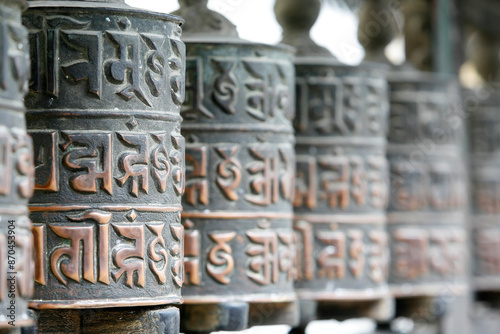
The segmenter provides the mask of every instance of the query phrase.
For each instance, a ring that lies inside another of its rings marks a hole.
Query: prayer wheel
[[[183,227],[181,223],[181,199],[185,185],[184,140],[180,131],[180,109],[184,99],[185,46],[180,39],[182,18],[132,8],[119,1],[31,1],[23,19],[29,33],[32,67],[30,91],[26,98],[28,128],[34,142],[35,164],[35,193],[30,204],[31,218],[34,224],[35,274],[35,292],[30,307],[40,310],[38,323],[40,332],[56,332],[73,330],[71,326],[87,331],[125,333],[129,330],[149,326],[151,331],[174,326],[172,333],[178,332],[179,311],[165,306],[181,303],[180,289],[183,283]],[[88,309],[132,307],[126,310],[92,311]],[[62,324],[54,315],[70,319]],[[159,319],[148,326],[149,319]],[[163,305],[163,309],[152,309],[157,305]]]
[[[296,67],[296,117],[295,121],[297,162],[294,205],[295,209],[294,226],[298,241],[298,277],[296,288],[302,311],[300,327],[304,328],[313,319],[369,317],[386,320],[392,316],[393,306],[387,283],[389,260],[388,236],[385,229],[388,186],[386,151],[386,138],[388,110],[388,89],[385,74],[388,70],[387,65],[376,63],[364,63],[358,66],[348,66],[340,63],[325,49],[315,44],[309,36],[309,30],[317,19],[320,9],[320,1],[281,0],[276,2],[275,11],[279,22],[283,28],[283,43],[297,47]]]
[[[391,104],[388,155],[390,164],[391,190],[388,213],[388,227],[391,238],[391,252],[390,283],[392,292],[397,299],[398,312],[408,315],[415,313],[421,302],[417,299],[432,301],[440,296],[461,295],[466,291],[467,262],[467,238],[465,226],[466,190],[466,167],[463,157],[464,132],[458,83],[449,76],[406,70],[399,72],[393,72],[389,78]]]
[[[206,8],[207,1],[180,1],[181,9],[173,14],[186,18],[183,37],[187,52],[186,75],[186,101],[182,108],[183,125],[182,133],[186,140],[186,190],[183,200],[182,222],[185,228],[185,270],[181,329],[186,332],[209,332],[219,330],[241,330],[250,326],[277,324],[294,325],[297,320],[297,310],[293,285],[295,274],[295,244],[292,226],[295,159],[293,129],[291,121],[294,115],[294,73],[291,48],[251,43],[238,38],[234,25],[221,15]]]

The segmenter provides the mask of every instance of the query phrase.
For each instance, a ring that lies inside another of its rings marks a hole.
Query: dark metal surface
[[[29,67],[27,32],[21,25],[21,11],[22,1],[8,1],[2,0],[0,4],[0,325],[1,329],[26,326],[32,323],[27,313],[28,299],[33,295],[33,270],[31,222],[28,218],[27,203],[33,192],[33,181],[34,171],[32,151],[32,142],[26,131],[25,116],[25,109],[23,103],[23,97],[27,90]]]
[[[186,139],[186,192],[183,198],[184,211],[182,215],[185,229],[185,284],[183,291],[185,305],[216,304],[230,302],[269,303],[288,303],[296,300],[293,289],[295,250],[292,223],[292,203],[295,157],[293,146],[293,131],[291,122],[294,102],[292,53],[288,49],[248,43],[187,42],[187,73],[186,100],[182,114],[184,120],[182,132]],[[261,324],[272,320],[273,314],[268,314]],[[183,321],[188,325],[194,321],[186,317]]]
[[[298,235],[299,247],[299,279],[296,286],[299,297],[305,300],[315,300],[323,302],[367,303],[389,297],[387,284],[389,260],[387,234],[385,230],[385,210],[388,192],[387,163],[385,153],[388,107],[387,83],[384,79],[385,67],[377,64],[352,67],[339,65],[335,62],[303,61],[299,58],[296,63],[297,101],[296,133],[297,173],[295,201],[295,229]],[[367,315],[361,306],[352,310],[352,314]],[[392,315],[389,307],[384,317]],[[331,318],[337,313],[332,311]]]
[[[296,166],[295,213],[294,224],[298,245],[297,265],[298,269],[297,292],[302,304],[301,309],[309,308],[301,320],[302,327],[315,318],[344,318],[366,316],[382,319],[392,316],[392,305],[387,284],[389,259],[385,218],[388,190],[387,164],[385,153],[388,107],[388,91],[385,76],[388,67],[381,64],[365,64],[355,67],[342,65],[327,52],[313,42],[308,33],[319,15],[320,1],[305,2],[298,0],[281,0],[276,2],[275,11],[278,20],[283,27],[283,43],[290,43],[298,48],[296,63],[296,116],[295,121],[297,162]]]
[[[469,128],[470,140],[470,163],[472,227],[473,261],[474,283],[476,291],[500,291],[500,203],[499,182],[498,177],[500,157],[498,127],[500,120],[499,110],[500,94],[495,90],[490,91],[482,90],[483,94],[488,94],[490,97],[481,100],[475,99],[470,101],[481,101],[476,104],[471,104],[469,112],[470,116]],[[472,98],[477,97],[476,93],[472,91],[465,91],[464,96]]]
[[[464,137],[464,131],[458,87],[453,78],[410,71],[391,74],[389,79],[391,106],[388,154],[390,164],[391,190],[388,213],[388,227],[391,238],[391,258],[390,279],[391,289],[396,297],[429,297],[443,295],[459,295],[464,292],[467,266],[467,239],[465,227],[466,184],[466,167],[463,159],[462,148]]]
[[[180,40],[180,18],[133,9],[119,2],[113,3],[83,1],[65,2],[31,1],[23,21],[30,33],[32,72],[30,91],[26,99],[28,128],[34,141],[36,173],[35,193],[30,206],[35,242],[35,294],[30,306],[40,309],[63,308],[95,308],[160,305],[181,302],[180,289],[183,282],[183,227],[180,220],[181,199],[184,189],[184,139],[180,133],[180,109],[184,96],[185,46]]]

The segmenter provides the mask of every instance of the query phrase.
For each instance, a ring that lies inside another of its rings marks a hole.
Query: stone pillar
[[[202,333],[220,330],[241,330],[250,326],[277,324],[295,325],[298,317],[293,284],[295,273],[295,244],[292,226],[293,210],[292,203],[295,161],[293,129],[291,121],[294,115],[294,74],[291,49],[252,43],[239,39],[234,25],[221,15],[206,8],[207,1],[180,1],[181,8],[175,14],[186,18],[183,39],[187,46],[186,101],[182,109],[183,122],[182,133],[186,139],[186,192],[183,198],[183,224],[185,228],[185,284],[183,288],[182,331],[190,333]]]
[[[388,191],[386,148],[387,119],[389,110],[387,83],[385,76],[388,66],[378,63],[364,63],[355,67],[341,64],[325,49],[314,43],[309,36],[309,31],[317,19],[320,9],[320,1],[280,0],[274,5],[278,21],[283,27],[283,43],[288,43],[297,48],[296,66],[297,115],[295,120],[297,165],[296,170],[295,211],[294,226],[298,239],[298,261],[299,273],[296,290],[300,299],[302,312],[300,328],[304,329],[308,322],[315,319],[370,317],[375,319],[384,320],[392,317],[393,305],[387,285],[389,258],[388,236],[385,228]]]
[[[180,40],[182,20],[178,17],[134,9],[119,1],[30,1],[23,22],[29,30],[32,66],[30,91],[26,98],[28,128],[34,142],[36,175],[34,196],[30,204],[35,250],[35,293],[30,306],[37,309],[38,329],[41,333],[76,332],[98,332],[128,333],[132,331],[178,333],[179,311],[166,306],[181,303],[180,289],[183,283],[183,227],[181,223],[181,199],[184,189],[184,140],[180,132],[180,107],[184,98],[185,46]]]
[[[32,323],[28,315],[28,299],[33,295],[33,239],[31,231],[31,223],[28,217],[28,199],[33,195],[33,184],[34,170],[31,138],[27,135],[23,99],[27,89],[29,69],[29,61],[27,31],[21,24],[21,8],[25,2],[19,1],[2,0],[0,4],[0,333],[6,333],[27,326]]]

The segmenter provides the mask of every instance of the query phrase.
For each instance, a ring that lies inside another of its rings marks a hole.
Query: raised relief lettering
[[[279,264],[280,272],[285,272],[287,280],[294,280],[297,276],[297,269],[295,266],[296,261],[295,257],[297,253],[296,252],[294,240],[294,232],[279,232],[278,236],[280,243],[285,247],[279,247],[284,249],[280,251],[279,256]]]
[[[388,240],[388,236],[386,232],[380,231],[370,231],[369,236],[371,242],[369,254],[370,254],[369,267],[369,271],[368,276],[376,283],[381,283],[388,277],[389,269],[389,259]]]
[[[346,246],[345,233],[338,231],[318,231],[316,237],[326,246],[317,254],[318,272],[318,278],[339,279],[343,279],[345,276],[345,250]]]
[[[332,133],[336,132],[345,133],[344,129],[346,128],[342,117],[341,106],[341,95],[340,82],[332,78],[309,78],[308,83],[308,114],[301,116],[299,130],[303,131],[307,130],[310,121],[312,127],[317,131],[321,133]],[[305,113],[307,108],[303,108]]]
[[[13,150],[17,158],[15,163],[16,169],[20,179],[17,183],[17,191],[21,198],[29,198],[33,195],[34,187],[34,165],[32,153],[32,144],[31,137],[28,137],[25,132],[17,133],[13,130],[14,143]]]
[[[88,92],[98,98],[100,98],[102,91],[102,75],[103,71],[102,46],[102,36],[100,31],[64,30],[66,31],[61,31],[61,39],[71,48],[80,54],[85,55],[87,59],[80,59],[70,61],[61,65],[64,72],[73,82],[78,83],[85,80],[88,84]]]
[[[28,78],[29,59],[25,49],[27,46],[27,38],[26,31],[22,25],[13,20],[8,19],[12,14],[8,12],[9,10],[4,7],[0,7],[0,39],[1,43],[0,48],[0,57],[1,61],[0,66],[0,90],[6,90],[9,84],[17,84],[18,92],[24,92]]]
[[[168,255],[166,249],[166,245],[165,240],[162,234],[165,226],[165,222],[161,224],[146,224],[149,230],[153,233],[154,237],[149,243],[148,250],[149,263],[149,267],[156,277],[159,284],[165,284],[167,281]]]
[[[300,207],[304,205],[309,208],[312,209],[316,208],[317,204],[316,191],[317,193],[317,171],[316,160],[314,157],[306,156],[297,156],[296,174],[294,203],[294,207]]]
[[[152,151],[151,156],[151,163],[152,167],[151,174],[152,178],[155,182],[157,190],[161,193],[165,193],[167,186],[167,182],[171,169],[169,162],[169,154],[167,148],[167,143],[168,137],[167,133],[161,133],[159,134],[152,134],[153,139],[157,145]]]
[[[215,103],[225,112],[229,114],[235,114],[235,108],[236,98],[238,94],[238,88],[237,84],[238,80],[235,76],[234,71],[236,67],[236,61],[230,61],[212,60],[212,63],[217,71],[217,75],[215,81],[214,81],[212,97]]]
[[[387,104],[387,100],[379,97],[386,95],[386,88],[382,85],[374,81],[367,81],[366,86],[367,90],[366,101],[367,126],[368,128],[374,136],[386,136],[386,127],[385,118],[386,114],[380,111],[385,111],[389,109],[389,107]]]
[[[428,184],[429,184],[425,170],[422,170],[423,166],[414,166],[414,170],[410,172],[404,163],[396,163],[391,165],[391,190],[392,198],[391,200],[392,204],[396,209],[408,211],[412,211],[417,210],[427,205],[426,189]]]
[[[257,62],[244,61],[243,66],[250,76],[245,82],[245,86],[248,91],[246,99],[246,110],[249,115],[258,120],[265,121],[270,118],[274,118],[276,114],[281,113],[288,116],[290,104],[290,94],[286,82],[286,78],[283,69],[278,65],[276,65],[276,74],[266,74],[268,65],[269,64]]]
[[[165,63],[166,63],[165,58],[161,51],[166,40],[164,35],[148,34],[145,33],[141,35],[144,41],[150,50],[147,54],[147,59],[146,63],[148,67],[148,69],[145,74],[146,82],[152,96],[158,97],[161,91],[166,80]]]
[[[321,200],[327,201],[328,205],[333,208],[339,208],[343,209],[349,207],[350,195],[349,193],[350,189],[349,178],[350,180],[349,161],[346,157],[340,156],[326,156],[318,158],[319,165],[327,171],[322,173],[320,177],[320,185],[321,189],[320,196]]]
[[[341,130],[341,134],[353,133],[357,133],[361,127],[361,123],[359,121],[363,98],[363,92],[361,86],[360,78],[346,78],[344,82],[343,89],[343,108],[342,113],[343,127]]]
[[[200,234],[198,230],[193,230],[194,223],[187,219],[184,222],[185,231],[184,240],[184,268],[185,272],[184,277],[184,284],[189,285],[200,285],[201,282],[200,277],[200,258],[199,260],[200,252]]]
[[[394,232],[394,238],[395,242],[394,249],[395,260],[394,258],[395,270],[395,275],[403,278],[414,279],[426,275],[429,269],[428,262],[429,236],[427,231],[418,229],[408,228],[404,229],[399,229]]]
[[[59,190],[59,185],[57,151],[57,131],[31,131],[30,134],[33,140],[34,150],[35,178],[35,190],[41,191],[56,192]]]
[[[211,119],[216,117],[203,105],[204,95],[204,87],[203,83],[204,77],[204,70],[202,58],[190,58],[188,57],[186,61],[186,78],[185,87],[186,93],[185,102],[181,109],[181,116],[187,121],[198,120],[199,115]]]
[[[299,265],[298,266],[297,280],[310,280],[314,279],[314,256],[313,252],[314,248],[314,233],[311,224],[305,221],[299,221],[294,224],[295,230],[299,236],[297,246],[299,249],[297,259]]]
[[[143,75],[141,69],[142,64],[141,59],[140,45],[141,39],[140,35],[132,32],[130,22],[127,18],[123,18],[118,21],[118,25],[123,31],[106,31],[106,35],[116,48],[116,58],[106,62],[106,74],[112,84],[121,85],[120,91],[115,93],[126,101],[131,100],[134,96],[149,107],[153,106],[140,85]]]
[[[355,278],[359,278],[363,276],[364,269],[366,260],[365,257],[365,246],[363,242],[364,233],[360,230],[355,229],[351,229],[347,231],[347,235],[350,240],[349,251],[348,250],[349,257],[348,264],[351,272]]]
[[[389,191],[388,187],[389,183],[388,167],[388,163],[385,157],[369,156],[367,159],[369,170],[367,173],[368,185],[369,183],[368,190],[370,201],[371,207],[381,209],[386,208],[388,203],[388,195]]]
[[[66,217],[72,221],[80,222],[89,221],[97,223],[98,227],[98,255],[97,259],[99,264],[98,273],[98,280],[103,283],[108,284],[110,283],[109,276],[109,224],[112,218],[112,214],[110,213],[98,211],[91,211],[82,213],[84,214],[68,216]]]
[[[178,106],[182,106],[185,96],[185,88],[183,82],[185,72],[183,66],[183,58],[185,58],[185,47],[184,43],[180,39],[180,30],[174,29],[172,35],[169,40],[172,52],[168,59],[168,63],[171,71],[169,74],[170,80],[170,86],[172,101]]]
[[[113,228],[119,237],[125,239],[128,243],[121,243],[114,247],[112,253],[113,259],[113,263],[118,270],[113,272],[112,275],[116,283],[124,274],[125,278],[125,285],[131,288],[135,285],[141,287],[145,287],[146,277],[145,278],[144,250],[145,244],[144,225],[134,225],[112,224]],[[131,242],[133,247],[129,247]]]
[[[266,285],[278,282],[279,272],[278,236],[275,232],[269,231],[247,231],[247,236],[252,243],[246,252],[251,258],[247,272],[247,276],[255,282],[262,285]]]
[[[58,237],[70,240],[69,245],[57,247],[52,253],[51,258],[51,268],[53,273],[62,284],[67,285],[66,277],[74,281],[79,283],[82,278],[92,283],[95,283],[94,266],[94,241],[93,226],[71,226],[49,225],[50,228]],[[83,274],[81,269],[83,268]]]
[[[237,157],[239,145],[226,145],[214,148],[219,155],[224,160],[217,165],[217,184],[226,197],[232,201],[237,201],[239,197],[236,191],[242,179],[242,167]]]
[[[138,134],[131,134],[117,133],[118,138],[128,147],[133,148],[137,151],[133,152],[128,152],[124,153],[120,156],[119,165],[121,170],[125,173],[122,177],[116,178],[119,186],[123,187],[128,181],[130,184],[130,193],[137,198],[140,190],[147,194],[149,190],[148,150],[148,139],[146,135]]]
[[[234,259],[232,255],[232,249],[229,243],[233,240],[236,235],[236,232],[221,232],[217,233],[210,233],[209,236],[216,244],[211,249],[208,255],[207,272],[218,282],[222,284],[229,284],[230,280],[229,276],[234,269]]]
[[[279,198],[279,181],[278,158],[277,160],[275,149],[270,147],[264,147],[260,148],[250,148],[249,151],[256,161],[254,161],[247,166],[247,170],[253,175],[250,182],[250,189],[252,193],[245,195],[246,200],[257,205],[266,206],[277,202]]]
[[[185,141],[184,137],[178,134],[173,134],[175,135],[171,135],[172,149],[169,157],[172,165],[172,173],[173,187],[176,194],[179,197],[183,195],[185,190],[185,168],[184,164],[185,150]]]
[[[173,281],[177,284],[178,287],[182,287],[184,279],[183,274],[184,273],[183,264],[184,260],[182,251],[184,248],[183,241],[184,243],[184,228],[181,224],[180,226],[170,226],[172,235],[174,239],[174,241],[170,247],[170,253],[173,259],[172,260],[171,269]]]
[[[112,157],[111,148],[111,134],[107,133],[62,133],[63,138],[65,138],[65,142],[60,145],[62,150],[67,153],[63,155],[62,160],[64,165],[74,171],[83,171],[83,172],[69,178],[69,184],[77,191],[85,193],[96,193],[98,179],[101,183],[101,188],[109,194],[113,194],[112,183],[112,170],[111,161]]]
[[[186,148],[186,174],[187,178],[186,187],[186,199],[189,204],[194,205],[201,204],[208,205],[209,201],[208,190],[207,172],[208,154],[206,146],[192,146],[188,145]]]
[[[361,157],[357,156],[353,156],[350,160],[351,170],[351,195],[355,202],[359,205],[365,204],[366,192],[367,185],[366,184],[366,174],[364,166],[364,161]]]
[[[430,246],[429,253],[430,267],[435,272],[443,276],[461,273],[463,272],[464,253],[462,249],[465,241],[465,237],[464,232],[456,229],[443,230],[441,229],[430,230]]]
[[[295,187],[295,169],[296,167],[295,154],[294,150],[284,149],[278,149],[279,155],[279,181],[281,197],[286,200],[292,201],[293,199]]]

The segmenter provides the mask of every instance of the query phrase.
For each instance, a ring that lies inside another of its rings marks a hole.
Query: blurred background
[[[358,6],[357,1],[351,1],[347,3],[330,0],[325,2],[319,17],[311,32],[312,38],[319,44],[327,48],[343,63],[355,65],[361,62],[365,53],[357,38],[358,20],[351,8],[355,11]],[[276,20],[273,10],[274,0],[210,0],[208,4],[209,8],[223,14],[236,25],[241,38],[256,42],[275,44],[281,40],[281,28]],[[170,13],[179,8],[177,0],[128,0],[127,3],[132,6],[166,13]],[[387,47],[387,55],[394,63],[399,64],[404,60],[404,52],[403,39],[399,36]]]

